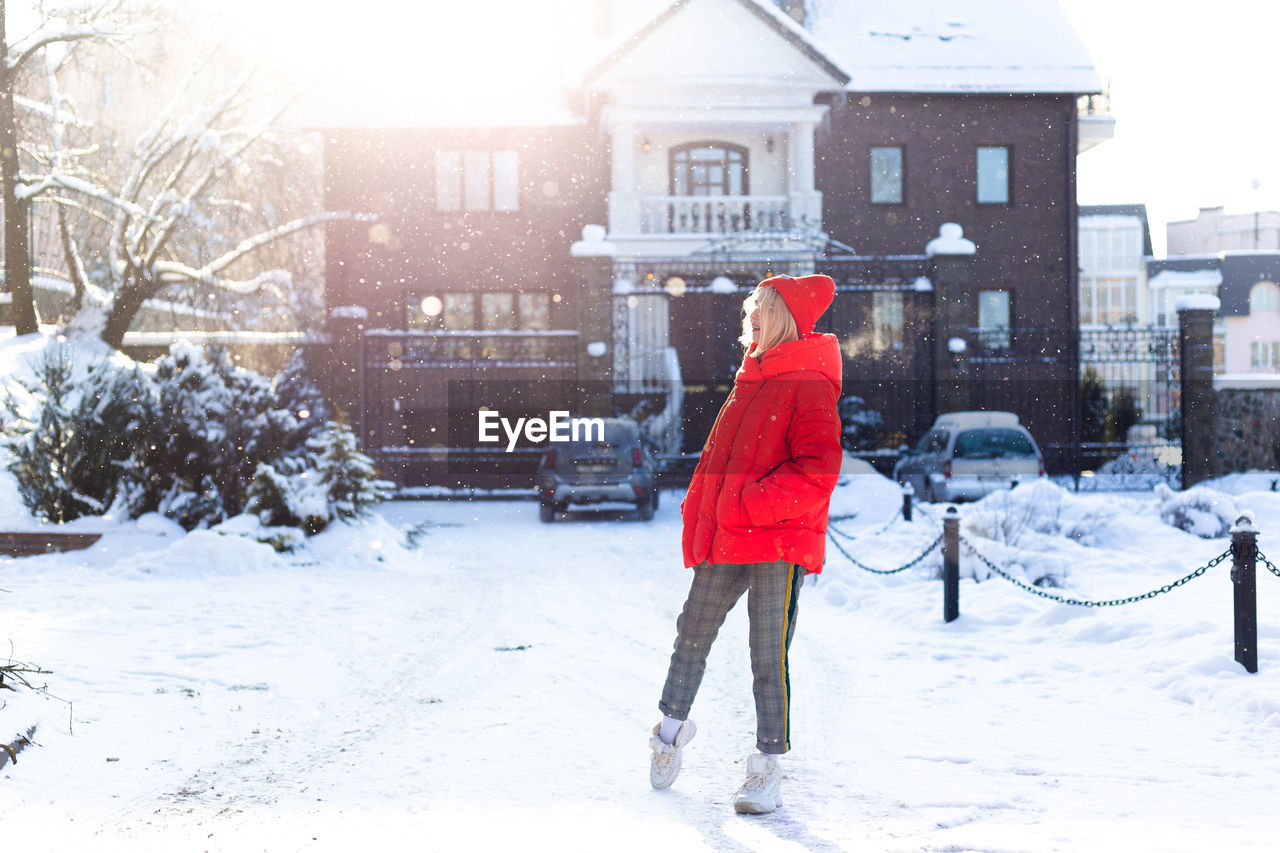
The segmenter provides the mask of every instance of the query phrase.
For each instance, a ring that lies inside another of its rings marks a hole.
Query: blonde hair
[[[795,320],[780,293],[771,286],[759,286],[749,294],[744,303],[743,331],[739,341],[745,348],[749,348],[752,340],[751,314],[758,308],[760,331],[755,356],[761,356],[769,349],[782,343],[797,340],[799,336]]]

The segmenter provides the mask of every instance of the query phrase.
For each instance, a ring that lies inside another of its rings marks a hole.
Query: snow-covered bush
[[[75,494],[69,475],[75,465],[74,446],[76,439],[71,421],[75,392],[70,363],[63,348],[46,350],[36,369],[35,382],[21,384],[38,404],[39,413],[35,422],[11,393],[6,401],[10,416],[5,425],[6,438],[11,453],[10,470],[15,474],[23,501],[37,514],[50,520],[61,522],[83,515],[89,503]]]
[[[27,394],[25,405],[11,394],[5,403],[10,416],[5,429],[10,456],[9,467],[16,478],[23,501],[37,516],[60,523],[87,514],[105,512],[118,500],[128,503],[141,492],[144,478],[138,459],[138,448],[147,445],[153,402],[144,377],[135,369],[123,369],[104,360],[91,365],[78,377],[68,353],[62,345],[45,349],[30,381],[18,381]]]
[[[966,528],[976,535],[1009,545],[1019,545],[1027,534],[1033,533],[1048,536],[1062,534],[1063,489],[1045,480],[1039,479],[1012,491],[1001,490],[994,492],[982,500],[965,518]]]
[[[841,422],[841,444],[848,450],[866,450],[878,447],[884,436],[884,423],[882,414],[878,411],[867,408],[865,399],[855,394],[841,398],[838,405],[838,411]]]
[[[325,483],[316,468],[304,468],[293,474],[283,473],[264,461],[259,464],[249,485],[246,511],[257,516],[263,525],[270,527],[285,526],[303,528],[311,535],[325,529],[332,516]]]
[[[176,521],[188,530],[218,522],[235,513],[234,502],[225,500],[225,493],[232,484],[225,482],[225,469],[230,465],[233,448],[229,429],[230,421],[241,417],[234,404],[233,395],[214,366],[206,360],[201,350],[188,343],[178,342],[171,347],[170,352],[156,361],[154,378],[158,401],[154,440],[146,452],[146,468],[150,473],[141,511],[156,510]]]
[[[346,424],[339,422],[328,422],[325,432],[308,442],[308,446],[318,457],[318,470],[327,488],[327,497],[333,512],[340,518],[353,518],[365,514],[372,505],[389,498],[394,488],[393,484],[378,478],[371,460],[359,451],[355,434]]]
[[[1155,494],[1159,502],[1159,512],[1161,521],[1205,539],[1226,537],[1240,512],[1234,499],[1228,495],[1203,487],[1194,487],[1182,492],[1175,492],[1165,484],[1158,484],[1155,488]]]
[[[63,349],[50,348],[35,369],[36,377],[21,402],[10,395],[5,430],[14,472],[24,501],[38,516],[59,522],[112,509],[129,518],[156,511],[189,530],[214,525],[248,510],[268,527],[293,526],[315,534],[335,518],[352,518],[390,494],[392,485],[378,479],[372,461],[359,450],[355,435],[345,426],[323,420],[329,409],[297,360],[273,382],[235,366],[222,352],[207,356],[191,344],[177,343],[157,361],[152,376],[105,360],[78,374]]]

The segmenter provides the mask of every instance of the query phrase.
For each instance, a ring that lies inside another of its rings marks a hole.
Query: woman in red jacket
[[[825,275],[767,278],[746,300],[742,342],[747,349],[732,391],[716,418],[682,506],[684,561],[695,570],[690,592],[677,623],[677,637],[660,706],[664,716],[651,737],[651,783],[658,788],[670,786],[681,768],[681,751],[697,731],[688,714],[702,678],[709,648],[728,612],[747,591],[759,754],[748,757],[747,780],[734,799],[739,813],[768,813],[780,804],[777,756],[789,750],[790,685],[787,653],[794,630],[798,592],[805,574],[822,571],[829,501],[841,464],[837,402],[841,387],[841,354],[835,335],[813,333],[814,324],[834,298],[834,282]]]

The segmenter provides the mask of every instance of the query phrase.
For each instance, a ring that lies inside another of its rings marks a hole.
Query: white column
[[[612,155],[612,190],[617,191],[635,191],[635,148],[634,144],[635,130],[634,125],[628,123],[614,124],[611,129]]]
[[[805,122],[793,124],[789,136],[789,155],[790,163],[789,188],[792,193],[812,192],[814,188],[814,124]]]
[[[797,122],[791,126],[789,137],[789,164],[788,187],[790,199],[790,216],[794,227],[804,226],[821,229],[821,194],[815,190],[815,124],[811,122]]]
[[[635,150],[635,126],[629,123],[618,123],[611,126],[612,158],[612,183],[609,195],[609,230],[611,234],[634,234],[640,231],[640,201],[637,189]]]

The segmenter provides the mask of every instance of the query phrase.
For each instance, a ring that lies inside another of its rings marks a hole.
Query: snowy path
[[[6,848],[30,850],[574,850],[1143,850],[1272,849],[1280,828],[1272,793],[1280,787],[1280,580],[1260,577],[1261,674],[1247,677],[1231,659],[1230,588],[1224,569],[1154,602],[1104,612],[1072,609],[1035,599],[998,581],[962,583],[962,619],[943,625],[939,585],[923,572],[881,580],[855,571],[833,553],[822,579],[803,588],[794,654],[794,751],[785,760],[784,809],[765,818],[736,817],[730,804],[754,739],[744,607],[732,613],[715,648],[694,714],[700,729],[675,788],[656,793],[647,784],[647,739],[689,575],[679,566],[678,496],[668,492],[654,522],[582,517],[541,526],[532,503],[396,503],[382,511],[396,527],[432,522],[415,553],[369,541],[380,529],[325,534],[310,565],[287,565],[257,546],[210,534],[168,540],[137,534],[107,536],[93,551],[0,563],[4,629],[20,657],[49,666],[54,693],[75,700],[75,735],[66,734],[66,706],[22,700],[41,714],[42,742],[0,773],[0,807]],[[1142,591],[1216,555],[1226,544],[1136,522],[1112,535],[1135,552],[1075,570],[1086,596]],[[857,552],[878,566],[906,557],[932,533],[923,521],[895,527]],[[873,527],[893,504],[878,477],[850,500]],[[1257,508],[1262,529],[1280,529],[1280,503]]]

